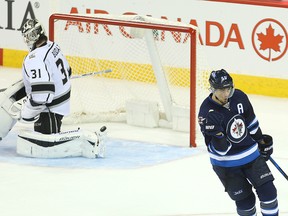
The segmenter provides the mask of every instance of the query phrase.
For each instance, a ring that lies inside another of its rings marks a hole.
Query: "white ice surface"
[[[235,206],[223,189],[222,185],[213,172],[204,145],[200,144],[197,148],[186,148],[174,144],[184,143],[188,140],[186,134],[164,129],[146,129],[113,123],[107,124],[109,136],[107,147],[107,157],[103,159],[70,158],[62,159],[38,159],[24,158],[17,155],[15,151],[15,143],[18,131],[31,126],[17,123],[11,132],[0,144],[0,216],[117,216],[192,216],[201,215],[220,216],[235,215]],[[288,144],[286,139],[288,116],[288,99],[283,99],[249,95],[264,133],[272,134],[274,141],[274,152],[273,157],[285,172],[288,173]],[[268,163],[276,179],[275,184],[278,190],[279,207],[281,216],[288,215],[288,182],[270,162]],[[0,67],[0,89],[5,87],[22,77],[19,70]],[[93,130],[98,128],[103,124],[83,124],[82,128]],[[63,130],[77,127],[64,125]],[[260,216],[259,203],[256,204]]]

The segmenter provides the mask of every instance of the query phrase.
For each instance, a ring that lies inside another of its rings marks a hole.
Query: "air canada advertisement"
[[[225,67],[225,69],[235,74],[277,79],[286,82],[288,78],[287,67],[288,69],[287,36],[287,29],[288,25],[287,14],[287,8],[250,5],[203,1],[189,0],[167,1],[164,8],[160,1],[136,0],[138,1],[128,0],[118,1],[114,0],[96,1],[58,0],[50,1],[40,0],[36,1],[18,0],[0,0],[0,49],[5,53],[5,49],[18,50],[27,50],[21,36],[21,27],[26,19],[31,18],[36,18],[45,26],[47,33],[49,29],[48,21],[51,14],[56,13],[81,14],[91,15],[92,14],[108,14],[117,15],[132,14],[147,15],[152,17],[181,22],[197,26],[199,30],[199,43],[203,48],[209,67],[217,69]]]

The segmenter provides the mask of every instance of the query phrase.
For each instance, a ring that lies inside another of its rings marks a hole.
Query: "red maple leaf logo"
[[[267,29],[266,27],[266,35],[262,33],[257,33],[258,39],[260,42],[261,40],[260,50],[264,50],[269,49],[269,61],[271,58],[271,52],[272,48],[275,52],[280,52],[280,48],[279,44],[282,43],[283,36],[279,35],[279,34],[275,36],[274,33],[274,28],[273,30],[271,23]]]

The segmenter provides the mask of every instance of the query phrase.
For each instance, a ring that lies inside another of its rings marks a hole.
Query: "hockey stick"
[[[272,157],[270,155],[269,159],[271,162],[278,170],[286,179],[287,180],[288,180],[288,176],[287,175],[280,167]]]
[[[108,69],[104,70],[95,72],[92,72],[80,75],[71,76],[70,80],[71,79],[82,78],[88,76],[94,75],[98,75],[107,73],[112,72],[112,69]]]

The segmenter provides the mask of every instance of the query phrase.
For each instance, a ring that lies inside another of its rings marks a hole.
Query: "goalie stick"
[[[72,76],[71,77],[70,79],[82,78],[83,77],[94,75],[99,75],[107,73],[112,72],[112,69],[108,69],[104,70],[95,72],[91,72],[84,74],[80,75],[76,75]],[[11,85],[13,86],[20,82],[23,82],[23,80],[21,79]],[[2,88],[4,89],[0,89],[0,92],[2,92],[6,90],[8,88]]]
[[[70,80],[71,79],[82,78],[88,76],[94,75],[98,75],[107,73],[112,72],[112,69],[108,69],[104,70],[95,72],[85,73],[87,74],[77,75],[71,76]]]
[[[288,176],[287,175],[276,162],[270,155],[269,159],[271,162],[278,170],[286,179],[287,180],[288,180]]]

